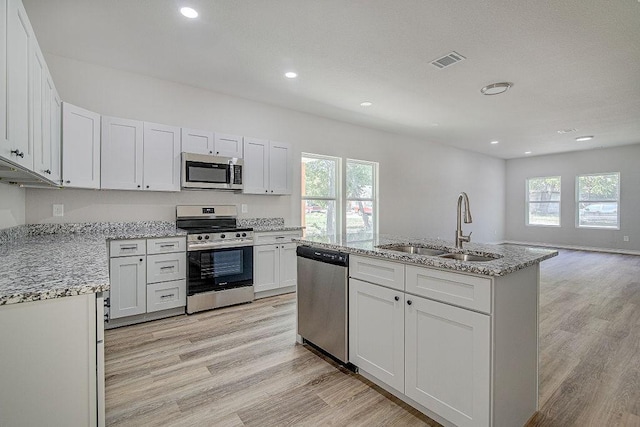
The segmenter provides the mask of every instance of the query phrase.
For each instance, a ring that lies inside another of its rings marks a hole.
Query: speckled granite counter
[[[372,256],[405,263],[419,264],[432,267],[491,276],[503,276],[526,267],[537,264],[558,254],[556,250],[510,245],[491,245],[468,243],[464,243],[464,250],[456,249],[454,243],[436,239],[409,238],[387,235],[375,235],[373,239],[366,241],[350,242],[344,235],[336,242],[327,242],[326,237],[304,237],[293,241],[301,244],[368,256]],[[378,247],[386,245],[397,245],[418,246],[442,250],[446,252],[471,254],[491,257],[496,259],[484,262],[466,262],[432,256],[405,253]]]
[[[273,232],[296,231],[300,231],[304,229],[304,227],[298,226],[285,226],[284,219],[282,218],[244,218],[242,219],[238,219],[238,225],[241,227],[252,227],[255,232]]]
[[[0,305],[10,304],[105,291],[109,289],[109,278],[106,240],[167,237],[187,234],[182,230],[176,229],[174,223],[162,222],[136,222],[130,223],[45,224],[28,225],[0,231]]]

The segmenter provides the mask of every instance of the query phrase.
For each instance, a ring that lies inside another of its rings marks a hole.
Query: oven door
[[[188,268],[187,295],[191,296],[200,293],[234,288],[253,284],[253,246],[244,246],[229,248],[219,248],[207,250],[188,251]]]

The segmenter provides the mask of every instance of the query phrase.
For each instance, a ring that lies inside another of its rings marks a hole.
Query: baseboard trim
[[[557,244],[548,243],[540,242],[531,242],[515,241],[505,240],[500,243],[505,244],[509,244],[529,246],[547,247],[551,248],[597,252],[620,254],[629,255],[640,255],[640,251],[635,250],[631,250],[611,248],[607,248],[584,246]]]

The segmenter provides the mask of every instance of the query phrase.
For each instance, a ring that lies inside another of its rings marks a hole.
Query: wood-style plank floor
[[[243,305],[106,331],[106,406],[107,426],[269,426],[300,425],[315,426],[434,426],[438,424],[362,378],[347,371],[316,352],[295,343],[295,296],[291,294],[266,299]],[[540,410],[530,422],[529,426],[640,426],[640,257],[563,250],[559,256],[541,263],[540,382]]]

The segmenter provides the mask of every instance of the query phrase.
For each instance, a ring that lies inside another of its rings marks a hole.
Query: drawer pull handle
[[[277,236],[276,239],[285,239],[285,236]]]
[[[163,266],[165,267],[160,267],[160,270],[170,269],[174,269],[176,267],[174,266]]]
[[[163,295],[159,298],[163,299],[167,298],[171,298],[175,296],[176,295],[172,293],[172,294]]]
[[[120,249],[123,250],[133,250],[137,249],[137,245],[133,245],[135,246],[121,246]]]
[[[159,246],[162,248],[171,248],[176,246],[176,244],[174,243],[170,244],[163,244]]]

